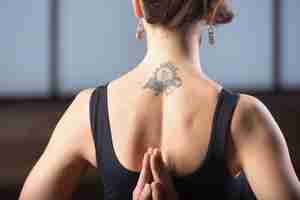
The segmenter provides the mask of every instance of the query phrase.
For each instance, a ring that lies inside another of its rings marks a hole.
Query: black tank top
[[[232,177],[229,172],[225,157],[225,134],[228,134],[230,127],[232,116],[239,97],[239,93],[234,93],[228,89],[222,88],[218,95],[217,104],[213,118],[211,137],[206,156],[199,167],[192,173],[185,176],[178,177],[171,174],[177,191],[181,200],[199,200],[203,199],[218,200],[256,200],[255,196],[251,189],[243,172],[237,177]],[[93,92],[90,101],[90,119],[96,153],[97,167],[97,171],[102,179],[104,195],[104,200],[132,200],[132,193],[139,177],[139,173],[125,168],[119,161],[114,151],[112,142],[110,126],[108,116],[107,91],[107,86],[109,82],[97,87]]]

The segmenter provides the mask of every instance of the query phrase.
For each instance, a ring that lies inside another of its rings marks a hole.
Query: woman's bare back
[[[139,81],[140,77],[138,72],[133,71],[120,78],[110,82],[107,89],[109,123],[110,125],[114,150],[119,162],[125,170],[134,171],[140,171],[142,167],[141,165],[144,153],[148,147],[159,147],[165,155],[164,159],[169,169],[174,172],[177,176],[183,176],[192,173],[200,166],[206,155],[211,134],[212,124],[214,114],[217,102],[217,97],[222,87],[218,84],[211,80],[200,77],[196,78],[184,72],[176,72],[181,83],[177,87],[173,87],[171,92],[167,94],[163,91],[156,88],[144,87],[153,77]],[[229,147],[227,150],[228,162],[232,175],[236,175],[239,171],[233,150]],[[96,163],[95,153],[92,155],[93,163]],[[157,90],[160,94],[154,95]]]
[[[216,109],[217,96],[221,89],[218,84],[210,80],[185,71],[177,72],[181,82],[180,86],[167,95],[163,93],[165,88],[159,81],[150,87],[142,88],[151,78],[137,70],[133,70],[120,78],[110,82],[107,92],[109,121],[112,135],[113,147],[118,160],[125,169],[136,172],[141,170],[142,156],[148,146],[160,148],[165,155],[164,159],[170,171],[177,176],[184,176],[193,172],[201,165],[206,154],[211,132],[213,116]],[[240,96],[238,104],[232,117],[231,133],[227,135],[225,148],[227,165],[233,176],[243,169],[256,196],[261,199],[300,199],[299,183],[290,158],[286,142],[280,129],[267,107],[255,97],[245,94]],[[89,118],[89,103],[91,95],[94,89],[82,90],[74,99],[57,124],[43,153],[27,177],[18,199],[69,199],[79,182],[81,176],[88,168],[90,164],[96,166],[95,147],[92,136]],[[153,95],[153,89],[161,95]]]

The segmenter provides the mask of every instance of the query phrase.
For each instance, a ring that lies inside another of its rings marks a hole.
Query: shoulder
[[[236,148],[240,153],[244,152],[244,157],[248,157],[246,152],[252,151],[260,149],[261,153],[264,151],[267,152],[282,152],[286,147],[286,141],[284,136],[279,126],[268,107],[259,99],[251,95],[245,94],[240,94],[240,98],[238,102],[236,107],[235,114],[233,117],[231,127],[232,137]]]
[[[61,196],[61,198],[67,198],[74,190],[81,176],[86,170],[89,165],[88,159],[86,159],[87,155],[86,146],[90,146],[89,125],[87,118],[88,108],[87,103],[89,100],[90,95],[93,89],[85,89],[76,94],[71,103],[60,118],[53,131],[44,151],[26,179],[19,199],[29,199],[34,196],[39,196],[43,195],[44,197],[48,196],[50,198],[54,193]],[[37,193],[36,187],[40,187],[40,191]],[[64,184],[64,188],[60,186]]]
[[[85,125],[80,127],[88,128],[89,130],[89,114],[90,110],[89,106],[92,94],[94,92],[95,88],[89,88],[81,90],[75,95],[75,96],[73,99],[65,112],[65,115],[67,115],[73,119],[73,123],[75,119],[77,121],[82,125]]]
[[[74,101],[76,101],[77,105],[78,104],[77,106],[83,105],[81,104],[84,103],[89,102],[90,98],[92,94],[95,90],[97,88],[85,88],[87,89],[83,89],[78,92],[75,96]]]
[[[74,115],[78,115],[78,117],[82,117],[82,119],[86,119],[86,117],[90,115],[88,115],[90,108],[89,110],[89,106],[93,92],[97,89],[95,88],[86,88],[88,89],[83,89],[78,92],[73,99],[68,109]]]
[[[232,121],[231,130],[234,132],[244,133],[248,133],[252,131],[265,123],[270,122],[274,120],[272,115],[270,111],[266,105],[258,98],[252,95],[241,93],[239,95],[239,99],[236,106]]]
[[[80,157],[86,161],[90,161],[90,153],[92,145],[92,135],[90,123],[89,112],[89,104],[91,96],[95,88],[88,88],[79,91],[74,97],[69,105],[59,120],[54,130],[52,135],[53,141],[60,141],[61,145],[71,154],[75,156]]]
[[[72,123],[74,127],[77,127],[78,133],[79,133],[77,137],[81,144],[82,143],[80,150],[80,153],[84,159],[88,161],[92,164],[95,165],[94,160],[91,156],[91,151],[93,151],[93,143],[92,132],[90,114],[90,104],[91,98],[93,94],[96,90],[98,88],[87,88],[79,91],[76,95],[68,109],[70,109],[72,113],[71,114],[73,119],[71,123]],[[73,122],[78,122],[76,123]]]
[[[237,152],[237,159],[240,165],[247,176],[251,187],[259,199],[296,199],[300,199],[300,185],[293,167],[286,140],[279,126],[267,106],[260,100],[258,98],[251,95],[241,94],[236,109],[231,128],[232,136],[235,148]],[[270,190],[270,188],[276,188],[276,190]]]

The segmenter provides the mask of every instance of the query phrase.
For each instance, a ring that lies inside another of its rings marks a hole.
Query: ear
[[[142,1],[141,3],[142,0],[132,0],[133,2],[134,12],[136,17],[143,17],[142,4],[141,6]]]

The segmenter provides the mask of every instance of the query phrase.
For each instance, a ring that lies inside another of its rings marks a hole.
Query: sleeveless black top
[[[176,177],[172,174],[173,181],[181,200],[200,200],[204,199],[215,200],[254,200],[256,199],[251,189],[243,172],[237,177],[231,176],[227,167],[225,156],[225,134],[228,134],[233,113],[239,97],[239,94],[234,93],[228,89],[222,88],[218,95],[218,100],[213,119],[211,137],[206,156],[201,165],[192,173],[185,176]],[[129,170],[120,163],[114,151],[112,142],[110,125],[109,123],[107,101],[107,87],[108,83],[98,86],[93,92],[90,101],[90,119],[96,153],[96,157],[99,174],[102,178],[104,193],[104,200],[132,200],[132,193],[139,177],[139,172]]]

